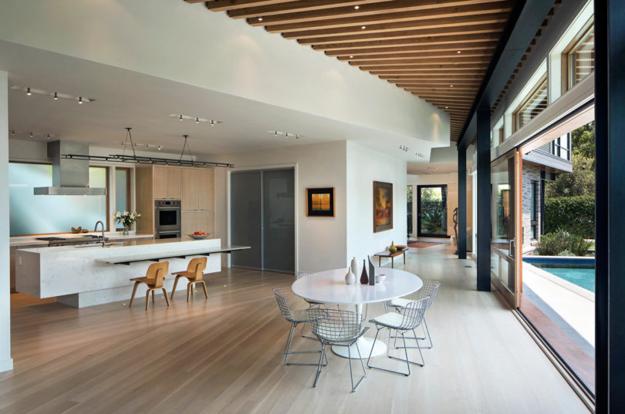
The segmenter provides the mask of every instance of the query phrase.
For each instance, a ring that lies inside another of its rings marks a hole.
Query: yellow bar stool
[[[192,288],[197,284],[201,285],[206,299],[208,299],[207,288],[204,279],[204,271],[207,265],[207,257],[200,257],[198,258],[193,258],[189,263],[186,271],[174,272],[175,279],[171,295],[172,300],[180,277],[184,277],[188,279],[187,290],[187,302],[189,301],[192,295]]]
[[[148,268],[145,276],[129,279],[134,282],[134,284],[131,298],[129,304],[129,308],[131,307],[136,293],[137,287],[144,282],[147,286],[145,305],[145,309],[147,312],[150,292],[152,295],[152,302],[154,305],[154,291],[160,289],[162,291],[168,307],[170,306],[168,295],[163,283],[165,277],[169,271],[169,261],[163,261],[161,262],[153,263]]]

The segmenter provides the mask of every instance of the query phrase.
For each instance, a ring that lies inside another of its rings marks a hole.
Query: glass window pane
[[[548,97],[547,78],[545,76],[534,91],[516,112],[516,128],[517,130],[526,125],[546,108],[548,104]]]
[[[446,202],[447,190],[447,185],[440,185],[436,186],[418,186],[418,236],[447,237],[447,206]]]
[[[593,72],[594,68],[594,29],[592,26],[573,47],[569,54],[568,62],[571,75],[569,81],[569,87],[576,85]]]
[[[116,205],[115,207],[116,211],[130,211],[131,207],[130,204],[130,200],[128,199],[129,189],[129,175],[130,171],[128,169],[116,168],[115,173],[115,181]]]
[[[18,235],[70,232],[72,227],[81,227],[92,230],[97,220],[101,220],[106,223],[107,213],[106,196],[34,196],[33,191],[34,187],[52,186],[52,166],[44,164],[9,163],[10,204],[10,230],[11,236]],[[107,169],[103,167],[89,167],[90,187],[106,188]]]

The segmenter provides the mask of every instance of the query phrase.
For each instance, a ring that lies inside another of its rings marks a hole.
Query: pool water
[[[559,267],[541,266],[539,265],[540,268],[561,278],[576,285],[595,293],[595,269],[590,267]]]

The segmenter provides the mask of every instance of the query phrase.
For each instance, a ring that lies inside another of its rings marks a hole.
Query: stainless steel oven
[[[180,200],[155,200],[155,224],[156,238],[179,238],[181,231],[181,204]]]

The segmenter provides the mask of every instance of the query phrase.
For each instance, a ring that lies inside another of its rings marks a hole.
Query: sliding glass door
[[[263,170],[232,172],[230,179],[230,236],[232,245],[251,246],[251,249],[232,253],[232,265],[242,267],[292,273],[295,269],[295,236],[294,179],[294,169]]]
[[[520,153],[516,149],[509,154],[494,161],[491,165],[491,212],[492,216],[491,223],[491,270],[493,282],[512,306],[516,307],[520,306],[521,290],[521,243],[517,240],[517,235],[521,235],[520,222],[517,218],[520,210],[520,177],[521,160]]]
[[[418,231],[417,233],[419,237],[447,237],[447,185],[419,185],[417,188],[417,201]]]

